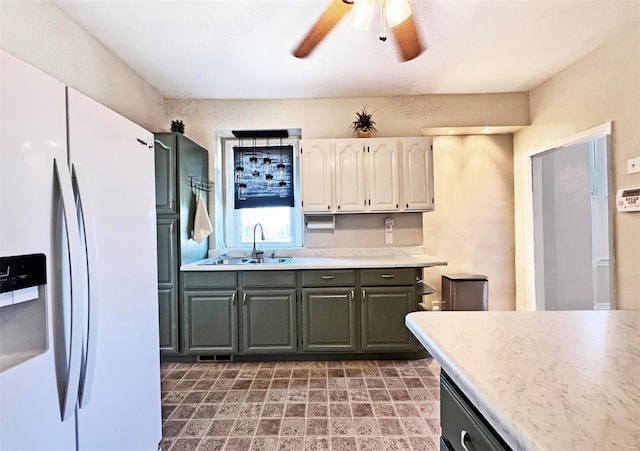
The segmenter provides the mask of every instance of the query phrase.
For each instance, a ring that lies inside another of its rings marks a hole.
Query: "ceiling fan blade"
[[[421,41],[413,14],[404,21],[391,29],[394,35],[396,43],[404,61],[408,61],[413,59],[420,55],[424,51],[424,47]]]
[[[293,53],[294,57],[303,58],[308,56],[319,43],[350,10],[352,4],[341,0],[333,0],[329,6],[314,25]]]

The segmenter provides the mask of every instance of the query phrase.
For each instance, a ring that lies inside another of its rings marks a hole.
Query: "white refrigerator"
[[[161,421],[154,180],[153,135],[132,122],[7,53],[0,50],[0,258],[43,253],[46,260],[46,282],[35,288],[35,294],[24,302],[17,291],[0,294],[4,300],[0,309],[0,450],[38,449],[45,450],[157,450],[161,439]],[[0,268],[0,283],[13,275],[8,267]]]

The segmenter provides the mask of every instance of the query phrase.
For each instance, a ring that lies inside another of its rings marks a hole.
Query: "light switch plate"
[[[640,157],[629,159],[627,161],[628,168],[627,169],[628,174],[639,173],[640,173]]]

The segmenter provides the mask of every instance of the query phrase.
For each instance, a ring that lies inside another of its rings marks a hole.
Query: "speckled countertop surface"
[[[564,311],[560,312],[418,312],[409,314],[406,319],[407,326],[502,437],[515,450],[590,450],[640,451],[640,311]]]
[[[307,269],[329,269],[352,268],[388,268],[411,267],[426,267],[447,264],[441,259],[423,254],[419,255],[400,255],[378,256],[346,257],[294,257],[288,263],[268,264],[256,264],[218,265],[204,265],[199,262],[181,266],[181,271],[235,271],[258,270],[284,270]]]

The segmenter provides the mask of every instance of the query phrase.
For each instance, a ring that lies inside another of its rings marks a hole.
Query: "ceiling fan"
[[[294,57],[303,58],[307,57],[343,17],[349,13],[349,22],[355,27],[361,29],[367,29],[373,16],[375,7],[375,0],[333,0],[327,8],[293,52]],[[380,40],[386,41],[386,25],[391,29],[403,61],[409,61],[420,55],[424,50],[410,6],[409,0],[378,0],[380,9],[381,29]]]

